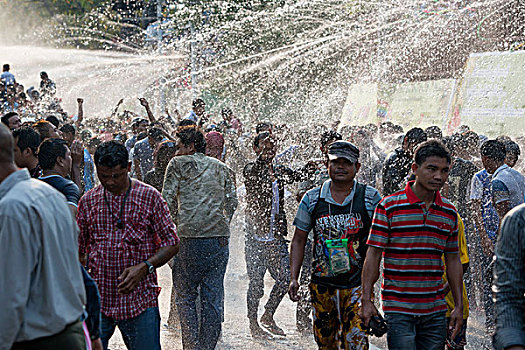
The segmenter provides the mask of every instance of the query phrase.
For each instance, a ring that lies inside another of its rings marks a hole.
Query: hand
[[[83,148],[82,143],[78,140],[74,140],[72,143],[71,149],[71,153],[72,163],[75,165],[80,165],[83,160]]]
[[[366,327],[368,327],[370,321],[374,316],[378,316],[378,311],[372,301],[362,300],[362,304],[358,314],[361,319]]]
[[[449,327],[448,331],[450,335],[450,339],[455,339],[456,335],[457,336],[461,329],[463,324],[463,311],[462,309],[454,308],[451,313],[448,327]]]
[[[119,100],[117,104],[117,106],[119,106],[123,103],[124,99],[123,98]]]
[[[103,350],[103,346],[102,343],[101,338],[99,338],[97,339],[92,341],[92,350]]]
[[[83,104],[84,101],[83,98],[77,98],[77,103],[79,104]]]
[[[146,276],[148,272],[148,266],[143,262],[140,264],[126,268],[123,272],[118,278],[121,282],[118,285],[118,292],[125,295],[130,293],[134,291],[141,280]]]
[[[139,101],[142,106],[147,107],[149,106],[149,104],[147,100],[145,98],[141,97],[142,98],[138,98]]]
[[[299,285],[297,279],[293,279],[290,283],[288,292],[290,299],[294,302],[296,302],[300,300],[300,296],[298,295]]]

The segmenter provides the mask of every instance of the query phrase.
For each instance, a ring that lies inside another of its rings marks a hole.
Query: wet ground
[[[287,335],[286,337],[276,337],[270,341],[257,341],[250,336],[246,314],[246,294],[248,283],[244,258],[244,238],[241,221],[242,211],[237,211],[231,226],[232,230],[232,236],[230,242],[230,257],[225,279],[225,320],[223,324],[223,330],[222,339],[217,346],[218,350],[225,349],[255,350],[264,349],[284,350],[317,349],[313,336],[306,336],[296,331],[295,324],[295,304],[286,296],[277,310],[275,317],[276,323],[283,328]],[[166,265],[158,270],[159,282],[162,289],[159,299],[161,318],[161,343],[163,349],[182,349],[180,331],[168,329],[166,324],[169,314],[171,286],[171,268]],[[467,350],[477,350],[492,349],[489,338],[485,331],[482,311],[472,311],[469,321]],[[116,350],[126,349],[118,331],[110,341],[110,350]],[[371,350],[387,349],[386,342],[386,336],[380,339],[373,337],[370,340],[372,344]],[[261,300],[259,314],[261,316],[266,298],[273,284],[271,277],[267,273],[265,287],[266,296]]]

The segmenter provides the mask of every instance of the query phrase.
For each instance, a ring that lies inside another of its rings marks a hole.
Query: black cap
[[[330,160],[334,160],[338,158],[344,158],[353,163],[357,163],[359,156],[359,148],[350,142],[341,140],[331,143],[328,149],[328,156]]]

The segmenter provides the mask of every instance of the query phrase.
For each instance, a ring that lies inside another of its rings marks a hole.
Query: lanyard
[[[356,193],[356,182],[354,182],[353,189],[352,188],[353,196],[350,205],[349,215],[350,214],[352,214],[354,201]],[[329,213],[329,219],[330,225],[335,227],[335,225],[332,225],[331,205],[329,202],[328,202],[327,201]],[[333,238],[332,237],[332,231],[330,228],[329,233],[329,239]]]
[[[129,186],[123,199],[123,201],[120,210],[120,215],[118,218],[116,227],[118,228],[116,229],[123,229],[124,227],[122,220],[125,204],[131,190],[132,185],[131,180],[130,178],[129,180]],[[113,217],[111,206],[107,198],[106,194],[106,190],[104,187],[104,199],[110,213],[110,216]]]

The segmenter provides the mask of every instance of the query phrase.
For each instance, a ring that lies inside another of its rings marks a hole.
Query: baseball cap
[[[341,140],[331,143],[328,149],[328,156],[330,160],[334,160],[338,158],[344,158],[353,163],[357,163],[359,156],[359,148],[350,142]]]

